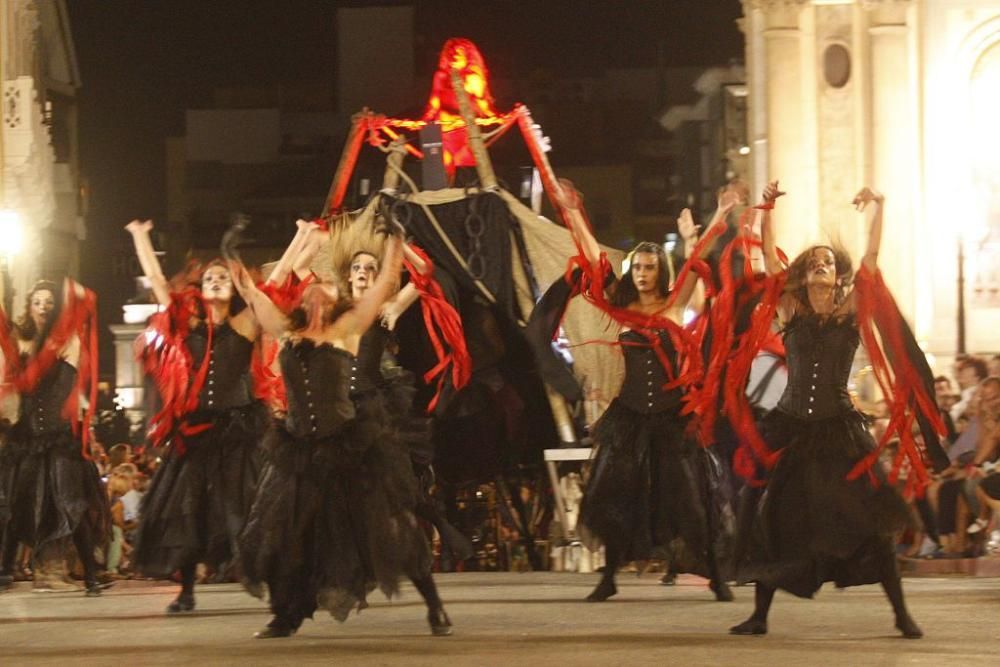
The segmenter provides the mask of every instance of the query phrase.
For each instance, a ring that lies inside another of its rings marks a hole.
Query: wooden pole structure
[[[457,69],[452,69],[450,73],[452,86],[458,102],[460,114],[465,122],[469,146],[475,159],[477,172],[482,187],[486,190],[497,190],[498,184],[487,150],[478,126],[475,122],[475,116]]]
[[[326,199],[322,213],[323,217],[339,209],[343,203],[349,181],[355,167],[365,133],[368,129],[371,112],[365,107],[363,110],[352,117],[352,126],[343,150]]]
[[[397,192],[400,180],[400,173],[406,153],[400,148],[406,145],[405,139],[400,137],[393,140],[390,145],[390,151],[388,154],[386,168],[384,173],[382,190],[392,192]]]
[[[561,205],[561,188],[545,152],[539,141],[530,111],[525,105],[519,105],[516,109],[518,124],[525,142],[528,148],[536,167],[539,171],[543,185],[550,202],[557,212],[564,216],[568,214]]]

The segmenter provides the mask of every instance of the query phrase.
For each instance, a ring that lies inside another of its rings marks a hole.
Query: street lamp
[[[0,280],[3,286],[2,295],[3,301],[2,305],[6,312],[10,314],[13,301],[13,290],[10,286],[9,264],[12,260],[23,248],[24,236],[23,224],[20,214],[12,209],[0,209]]]
[[[5,260],[9,260],[22,250],[24,237],[22,221],[19,213],[12,209],[0,209],[0,256]]]

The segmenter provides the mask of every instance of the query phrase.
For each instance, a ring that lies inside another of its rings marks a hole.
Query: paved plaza
[[[291,639],[254,640],[251,635],[269,620],[266,604],[245,594],[238,585],[206,585],[198,590],[198,612],[180,617],[166,617],[162,610],[175,594],[175,587],[152,582],[122,582],[99,599],[85,599],[81,593],[32,593],[27,583],[0,595],[0,664],[112,665],[209,664],[269,665],[322,663],[354,665],[638,665],[997,665],[1000,650],[1000,578],[947,577],[906,579],[905,585],[913,615],[927,634],[923,640],[909,641],[896,636],[889,607],[877,585],[842,591],[826,587],[813,602],[779,594],[772,613],[771,634],[765,637],[732,637],[726,628],[748,616],[752,606],[752,588],[737,588],[734,603],[714,603],[703,579],[682,576],[677,587],[661,586],[656,575],[621,575],[618,596],[603,604],[582,603],[597,576],[560,573],[468,573],[439,575],[439,586],[455,627],[453,637],[430,637],[422,604],[413,587],[405,586],[401,598],[392,602],[373,594],[371,607],[342,625],[320,613]]]

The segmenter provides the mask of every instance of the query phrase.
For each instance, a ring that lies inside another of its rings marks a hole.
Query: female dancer
[[[265,406],[255,399],[250,372],[251,356],[258,329],[254,314],[235,297],[228,267],[218,262],[211,263],[201,276],[201,292],[172,293],[156,259],[150,237],[152,221],[132,221],[125,229],[131,233],[142,269],[151,283],[156,300],[167,308],[167,320],[156,337],[154,372],[166,405],[154,424],[154,432],[173,440],[143,499],[135,553],[136,568],[148,575],[166,578],[179,569],[182,587],[179,595],[167,608],[167,613],[189,612],[195,608],[194,583],[197,562],[205,562],[215,569],[233,560],[237,554],[236,541],[254,497],[260,466],[259,440],[268,420]]]
[[[101,595],[96,576],[95,549],[106,543],[110,533],[109,507],[96,466],[85,454],[81,426],[77,421],[78,376],[87,374],[84,366],[98,362],[89,356],[86,327],[94,305],[93,295],[68,279],[62,291],[52,282],[40,281],[29,291],[27,312],[12,328],[16,345],[2,332],[6,370],[20,394],[19,418],[0,449],[0,483],[8,496],[10,519],[3,534],[2,574],[11,575],[18,545],[30,547],[37,563],[63,555],[45,552],[60,545],[56,542],[71,536],[83,568],[87,597]]]
[[[668,331],[653,324],[648,335],[627,328],[619,336],[625,357],[625,377],[622,389],[592,431],[598,450],[580,510],[580,525],[606,545],[606,563],[602,578],[587,600],[598,603],[616,594],[615,576],[618,568],[628,561],[667,558],[679,572],[696,572],[708,577],[717,601],[732,601],[732,595],[721,575],[715,547],[716,534],[707,471],[709,453],[684,435],[688,420],[681,415],[682,388],[662,389],[678,373],[677,352]],[[669,267],[662,245],[642,242],[632,251],[629,271],[611,287],[610,305],[650,319],[665,318],[675,324],[681,324],[685,307],[695,286],[695,276],[691,272],[671,297]],[[582,217],[570,214],[571,229],[586,258],[596,270],[601,261],[599,247]],[[713,240],[724,227],[726,215],[737,202],[736,196],[723,196],[709,229],[710,236],[697,254],[697,260],[709,254]],[[678,221],[686,238],[693,235],[694,225],[687,210]],[[655,349],[657,344],[672,368],[668,371]],[[651,345],[649,333],[659,338]]]
[[[392,429],[379,393],[357,394],[357,358],[362,336],[369,329],[398,278],[401,264],[400,242],[393,237],[387,244],[382,271],[361,299],[355,303],[339,297],[336,289],[322,283],[309,286],[304,295],[303,306],[287,317],[254,285],[243,267],[234,268],[237,286],[269,334],[286,338],[279,359],[286,386],[289,407],[285,419],[275,422],[266,439],[268,462],[240,542],[248,590],[259,597],[266,582],[274,619],[256,634],[257,638],[289,637],[320,606],[343,622],[353,608],[364,609],[366,596],[377,584],[388,596],[397,592],[399,575],[407,574],[426,601],[432,634],[450,635],[451,625],[431,576],[429,548],[413,513],[418,491],[407,453]]]
[[[410,271],[420,275],[412,275],[411,282],[385,302],[380,310],[380,317],[362,336],[357,357],[356,397],[378,392],[388,411],[395,429],[409,453],[420,488],[420,495],[415,510],[419,517],[433,525],[438,532],[442,543],[457,560],[465,560],[473,555],[472,543],[442,516],[430,494],[434,481],[433,463],[434,453],[430,417],[415,413],[413,404],[416,391],[412,374],[397,367],[390,377],[383,373],[381,365],[383,355],[391,341],[392,332],[400,315],[423,296],[416,286],[417,279],[430,280],[434,268],[405,242],[402,247]],[[345,279],[354,302],[360,301],[380,274],[380,267],[375,250],[356,250],[350,257]],[[459,328],[446,336],[454,364],[462,364],[467,357],[458,314],[442,299],[436,305],[451,311],[443,316],[452,315]],[[372,237],[367,242],[373,247],[381,242]],[[463,386],[460,379],[455,385],[458,390]]]
[[[889,483],[874,484],[864,475],[849,482],[848,475],[857,464],[874,450],[875,444],[860,413],[854,409],[846,388],[859,338],[855,290],[850,289],[852,270],[850,258],[837,248],[816,245],[800,254],[788,267],[786,283],[778,305],[788,363],[788,384],[777,406],[763,419],[761,432],[770,449],[782,452],[768,476],[764,492],[747,490],[741,510],[739,580],[756,582],[755,609],[750,618],[729,630],[736,635],[766,634],[767,615],[777,587],[801,597],[812,597],[825,581],[833,581],[840,587],[880,582],[893,606],[897,627],[906,638],[919,638],[923,634],[906,609],[893,546],[893,534],[907,524],[909,515],[905,502]],[[874,205],[867,250],[862,262],[865,269],[874,273],[880,242],[884,197],[866,186],[853,200],[858,210]],[[762,235],[767,272],[772,275],[781,272],[769,210],[781,193],[775,180],[764,191]]]

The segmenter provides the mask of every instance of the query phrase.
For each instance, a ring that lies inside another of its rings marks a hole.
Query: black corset
[[[294,436],[302,438],[318,438],[327,437],[337,432],[341,426],[355,416],[354,405],[350,397],[351,383],[350,379],[355,372],[355,358],[347,352],[326,343],[318,345],[306,339],[293,344],[289,341],[278,356],[286,387],[288,410],[284,427]]]
[[[77,377],[77,369],[63,360],[58,360],[41,380],[34,391],[23,395],[20,408],[21,420],[26,420],[31,434],[43,434],[66,430],[70,424],[62,415],[63,408],[75,386]]]
[[[619,337],[625,358],[625,377],[618,399],[631,409],[644,414],[648,414],[679,410],[682,394],[679,388],[664,391],[663,386],[671,379],[655,351],[646,337],[634,331],[625,331]],[[676,352],[670,339],[666,332],[661,331],[659,335],[663,351],[670,361],[673,371],[676,364]]]
[[[352,388],[355,393],[361,394],[377,389],[385,383],[381,371],[381,359],[389,339],[390,333],[379,324],[375,324],[361,337],[356,362],[356,372],[353,377]]]
[[[198,409],[204,411],[221,411],[247,405],[253,401],[252,380],[250,373],[250,363],[253,347],[252,342],[232,329],[228,324],[214,326],[211,351],[208,360],[208,369],[198,399]],[[200,326],[190,332],[187,338],[187,345],[193,360],[192,376],[197,373],[205,357],[205,350],[207,342],[207,328]]]
[[[784,332],[784,344],[787,352],[788,382],[777,407],[788,414],[802,419],[813,420],[831,417],[853,409],[847,388],[854,356],[859,343],[859,337],[853,317],[822,321],[813,316],[800,316],[789,323]]]

